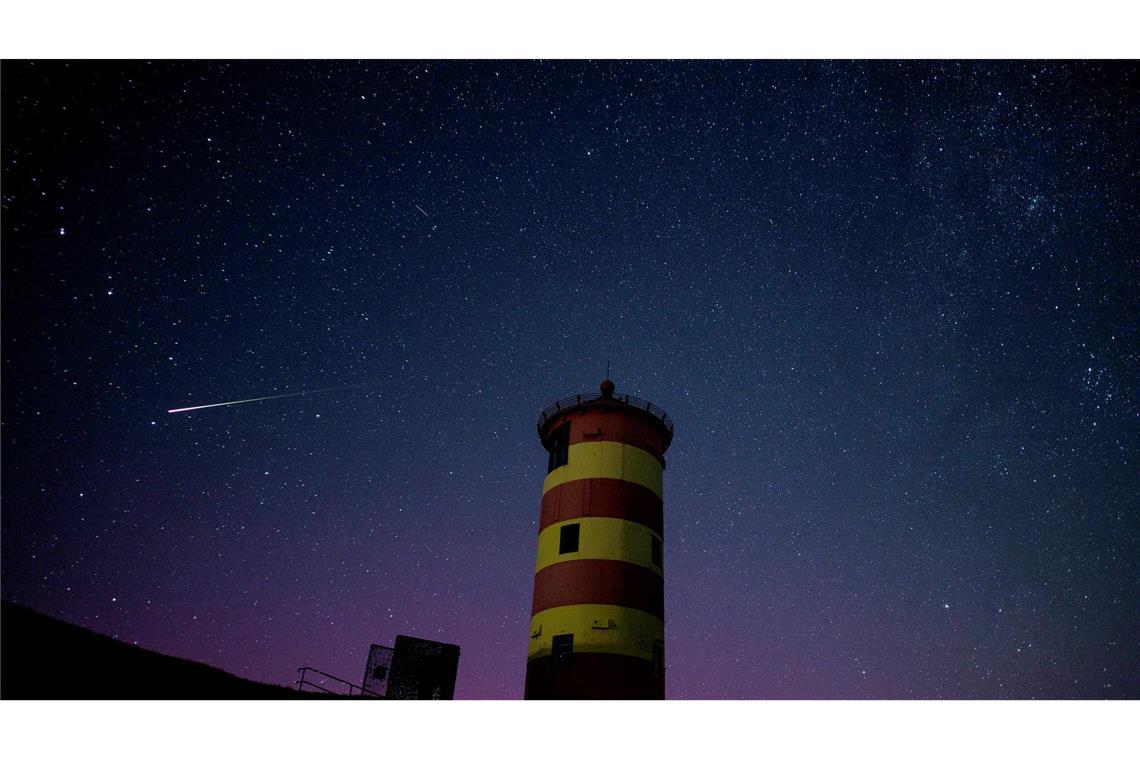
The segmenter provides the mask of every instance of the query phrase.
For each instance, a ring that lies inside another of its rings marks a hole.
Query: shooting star
[[[425,217],[429,217],[428,213],[421,207],[420,207],[418,203],[413,202],[413,204],[420,212],[424,214]]]
[[[298,392],[239,400],[216,403],[182,408],[168,409],[166,413],[177,413],[226,406],[256,402],[266,400],[279,399],[305,395],[310,395],[329,392],[346,389],[362,387],[364,384],[357,385],[343,386],[332,388]]]

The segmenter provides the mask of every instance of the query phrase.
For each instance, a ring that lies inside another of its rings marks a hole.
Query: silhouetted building
[[[406,636],[397,635],[392,655],[386,695],[390,699],[436,699],[453,700],[460,650],[459,646]]]
[[[597,394],[585,394],[563,399],[545,410],[538,421],[538,434],[549,456],[542,497],[525,693],[525,698],[664,699],[663,457],[673,438],[673,425],[663,410],[644,400],[614,394],[614,384],[607,377]]]

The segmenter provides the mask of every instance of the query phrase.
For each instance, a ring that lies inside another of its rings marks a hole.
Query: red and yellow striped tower
[[[538,423],[539,436],[550,457],[543,487],[525,693],[526,699],[664,699],[663,481],[664,455],[673,437],[673,425],[663,410],[644,400],[614,394],[614,384],[606,378],[599,394],[585,394],[561,400],[544,411]]]

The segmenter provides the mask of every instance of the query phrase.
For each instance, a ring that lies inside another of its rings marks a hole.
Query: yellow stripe
[[[568,463],[550,472],[544,479],[543,494],[555,487],[574,480],[593,478],[610,478],[626,480],[647,487],[660,497],[663,496],[663,469],[659,460],[644,449],[620,442],[603,441],[573,444],[568,450]]]
[[[528,660],[550,655],[553,635],[570,633],[574,635],[573,652],[624,654],[648,660],[653,660],[653,645],[655,641],[664,641],[664,622],[654,615],[635,609],[612,605],[583,604],[557,607],[545,610],[533,616],[531,622],[531,635],[528,651]]]
[[[555,563],[583,559],[619,560],[643,566],[661,575],[663,570],[652,563],[652,537],[662,538],[657,534],[641,524],[617,518],[599,517],[587,517],[560,522],[549,526],[540,532],[538,542],[538,552],[535,573]],[[579,551],[559,554],[561,527],[579,523]]]

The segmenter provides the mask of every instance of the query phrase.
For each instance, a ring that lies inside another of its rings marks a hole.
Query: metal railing
[[[296,683],[298,691],[304,691],[306,686],[324,693],[341,696],[367,696],[379,698],[384,698],[384,695],[375,692],[314,668],[306,666],[298,669],[299,677]],[[310,672],[331,680],[348,687],[347,693],[328,688],[319,683],[305,679]]]
[[[616,394],[607,398],[601,393],[589,393],[566,397],[556,402],[543,410],[538,421],[538,427],[540,431],[551,418],[567,410],[583,404],[599,401],[603,399],[639,409],[648,413],[661,421],[667,430],[667,442],[673,437],[674,425],[664,410],[648,401],[628,395]]]

